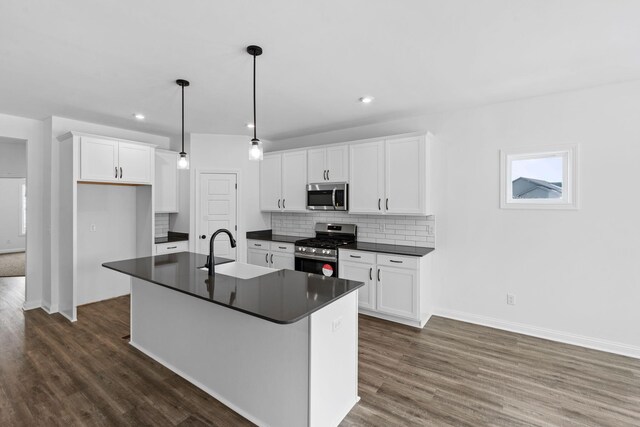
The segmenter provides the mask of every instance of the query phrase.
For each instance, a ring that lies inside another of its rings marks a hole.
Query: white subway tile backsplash
[[[371,215],[352,215],[342,212],[329,212],[285,213],[276,212],[272,214],[271,226],[274,234],[280,234],[304,237],[310,237],[315,235],[315,222],[338,223],[352,223],[358,225],[358,240],[365,242],[393,244],[409,246],[435,247],[435,216],[393,216]],[[168,228],[168,214],[167,216],[167,230]]]
[[[169,213],[155,213],[155,232],[154,237],[164,237],[168,235],[169,227]]]

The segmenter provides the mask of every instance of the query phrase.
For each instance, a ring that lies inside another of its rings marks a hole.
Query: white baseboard
[[[2,249],[0,250],[0,254],[14,253],[25,252],[25,248],[15,248],[13,249]]]
[[[260,420],[233,404],[217,393],[185,373],[171,364],[142,347],[138,345],[131,340],[129,344],[144,354],[162,365],[176,374],[202,390],[229,408],[255,424],[261,426],[266,424]]]
[[[53,314],[58,312],[58,305],[48,303],[44,302],[41,307],[47,314]]]
[[[432,314],[438,316],[494,328],[536,337],[597,350],[640,359],[640,347],[617,342],[611,341],[544,328],[483,316],[465,312],[440,308],[435,308]]]
[[[23,304],[23,310],[26,311],[31,310],[42,307],[42,301],[40,300],[35,300],[33,301],[25,301]]]

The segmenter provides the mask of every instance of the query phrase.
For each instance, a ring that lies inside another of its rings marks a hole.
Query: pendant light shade
[[[183,170],[189,169],[189,159],[187,154],[184,148],[184,88],[190,85],[189,81],[184,80],[179,78],[176,82],[181,87],[182,91],[182,149],[180,153],[179,152],[179,157],[177,163],[177,168]]]
[[[251,45],[246,48],[248,53],[253,56],[253,113],[254,117],[253,124],[253,129],[254,133],[249,150],[249,160],[259,161],[263,159],[263,151],[262,142],[257,137],[256,105],[256,57],[261,55],[263,51],[261,47],[255,45]]]

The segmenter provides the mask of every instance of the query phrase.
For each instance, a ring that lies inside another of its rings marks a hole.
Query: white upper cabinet
[[[350,213],[372,213],[406,215],[432,215],[430,204],[430,173],[429,144],[424,136],[407,137],[389,138],[385,140],[363,143],[355,143],[350,146],[350,185],[349,194],[350,200],[349,209]]]
[[[350,145],[350,151],[349,156],[350,160],[349,199],[349,213],[383,213],[384,209],[383,203],[384,193],[384,141],[375,141],[373,142],[354,144]]]
[[[282,154],[265,154],[260,164],[260,207],[262,211],[277,211],[281,210],[282,198]],[[299,185],[303,187],[304,182]]]
[[[155,190],[155,211],[159,213],[174,213],[178,212],[178,172],[177,165],[178,153],[170,151],[160,150],[156,150],[155,161],[155,180],[154,184]]]
[[[410,138],[389,139],[385,141],[385,213],[392,214],[420,215],[428,213],[427,209],[428,193],[426,143],[422,137],[412,137]]]
[[[324,148],[310,149],[307,151],[308,155],[308,166],[307,183],[336,182],[347,182],[349,178],[348,170],[349,166],[349,148],[346,144]]]
[[[295,151],[282,153],[282,202],[281,206],[284,211],[306,211],[306,191],[305,180],[307,176],[307,151]]]
[[[108,182],[117,180],[119,175],[118,166],[118,141],[82,136],[81,139],[80,162],[80,179],[84,181],[103,181]]]
[[[144,184],[151,184],[152,179],[153,149],[150,145],[122,142],[105,138],[82,136],[80,140],[80,180],[87,181],[121,183]]]
[[[124,142],[119,142],[119,180],[125,183],[129,183],[150,184],[152,175],[151,170],[151,157],[152,151],[150,146]]]

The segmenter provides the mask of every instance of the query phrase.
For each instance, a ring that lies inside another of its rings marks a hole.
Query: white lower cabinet
[[[430,290],[429,286],[430,276],[430,256],[413,257],[349,250],[340,250],[339,257],[339,277],[346,279],[364,282],[364,286],[359,289],[359,307],[361,313],[417,327],[424,327],[431,314]]]
[[[284,269],[295,270],[295,264],[294,245],[290,243],[271,242],[255,240],[248,240],[247,259],[247,263],[267,267],[278,269]]]

